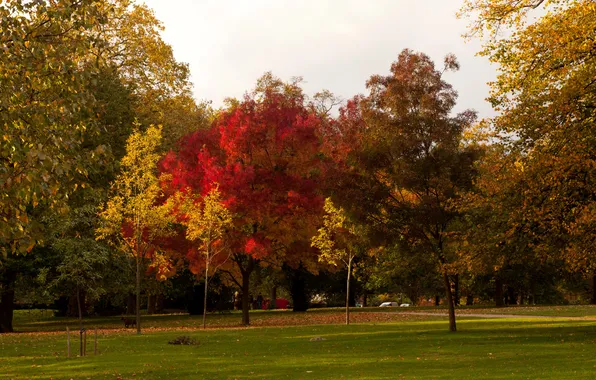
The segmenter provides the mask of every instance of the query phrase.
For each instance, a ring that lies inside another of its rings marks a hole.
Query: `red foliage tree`
[[[257,84],[256,90],[246,95],[242,101],[231,102],[228,108],[220,113],[209,130],[198,131],[182,140],[179,152],[170,154],[162,161],[162,170],[171,174],[168,192],[187,191],[205,195],[217,183],[225,203],[234,215],[234,227],[227,235],[227,243],[231,250],[231,265],[223,270],[242,290],[243,324],[249,324],[249,276],[260,262],[276,264],[304,261],[310,250],[307,243],[314,232],[324,202],[318,192],[320,174],[320,140],[317,134],[321,119],[308,103],[297,82],[286,84],[267,73]],[[191,261],[201,257],[189,254],[190,266],[196,270],[200,265]]]

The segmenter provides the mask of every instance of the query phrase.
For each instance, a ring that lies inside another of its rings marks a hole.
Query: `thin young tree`
[[[141,276],[147,262],[147,258],[157,247],[158,239],[167,236],[170,232],[173,219],[170,204],[161,202],[163,195],[160,185],[157,165],[160,158],[158,151],[161,141],[161,127],[151,126],[144,132],[139,131],[137,123],[137,130],[127,139],[127,152],[121,162],[121,172],[112,185],[113,195],[99,215],[104,223],[97,229],[98,239],[108,239],[133,257],[136,265],[136,318],[137,334],[141,334],[140,310]]]
[[[319,261],[328,263],[337,266],[342,263],[346,266],[347,270],[346,295],[346,325],[349,325],[349,301],[350,283],[353,260],[359,254],[361,250],[358,244],[359,237],[362,233],[361,228],[349,220],[343,208],[337,208],[333,203],[331,199],[327,198],[324,205],[325,214],[323,218],[323,226],[318,229],[318,234],[312,238],[311,245],[320,250]]]
[[[203,328],[206,328],[207,296],[208,292],[209,272],[215,260],[221,258],[224,251],[229,251],[229,247],[225,245],[223,240],[226,230],[231,227],[233,218],[232,214],[224,204],[219,189],[218,185],[215,185],[206,196],[196,199],[187,199],[184,209],[186,216],[184,223],[187,228],[186,236],[188,240],[199,243],[199,249],[204,257],[205,271],[204,301],[203,310]],[[227,260],[224,259],[211,270],[214,274],[220,265]]]

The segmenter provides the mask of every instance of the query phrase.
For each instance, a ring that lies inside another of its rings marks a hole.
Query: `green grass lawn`
[[[544,305],[529,306],[523,305],[513,305],[499,308],[490,306],[480,305],[472,306],[461,306],[457,308],[456,313],[460,315],[469,314],[494,314],[515,315],[569,317],[596,317],[596,305],[556,305],[558,306]],[[447,308],[442,306],[438,307],[428,307],[389,308],[385,308],[386,311],[397,312],[426,312],[447,313]],[[369,310],[372,308],[360,308],[358,310]]]
[[[92,339],[89,339],[88,357],[66,359],[66,335],[59,331],[44,333],[23,333],[0,335],[0,378],[84,379],[88,378],[133,379],[221,378],[225,379],[264,378],[360,378],[367,379],[390,378],[447,378],[492,379],[512,377],[538,379],[593,379],[596,374],[596,322],[576,319],[498,319],[482,320],[463,317],[459,320],[457,333],[448,333],[446,319],[437,317],[403,316],[396,320],[340,325],[320,325],[216,329],[203,330],[176,328],[180,325],[198,322],[198,318],[185,316],[144,317],[159,326],[137,337],[132,330],[104,330],[99,333],[99,356],[92,356]],[[341,320],[341,311],[328,310],[299,314],[287,312],[253,313],[253,321],[259,317],[286,320],[288,324],[296,324],[313,316]],[[50,330],[61,330],[67,320],[54,320],[55,324],[47,325],[53,318],[42,321],[31,314],[18,316],[17,329],[51,326]],[[195,346],[173,346],[166,343],[181,334],[190,335],[201,343]],[[211,317],[236,320],[239,314]],[[324,341],[309,341],[314,336],[323,337]],[[107,319],[97,319],[90,322],[107,321],[108,325],[114,321]],[[73,352],[78,347],[73,341]],[[396,313],[379,313],[383,316]]]
[[[573,317],[596,317],[596,305],[579,305],[557,306],[520,306],[510,306],[503,308],[492,308],[470,309],[463,309],[461,313],[475,313],[498,314],[525,315],[546,316]]]

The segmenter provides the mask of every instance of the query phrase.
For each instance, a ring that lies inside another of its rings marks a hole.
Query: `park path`
[[[492,314],[470,313],[458,313],[456,310],[456,316],[459,317],[470,316],[468,317],[489,318],[500,318],[504,319],[523,318],[562,318],[566,319],[589,320],[596,320],[596,316],[550,316],[531,315],[507,314]],[[448,313],[424,312],[398,312],[399,314],[406,315],[434,316],[439,316],[448,317]]]

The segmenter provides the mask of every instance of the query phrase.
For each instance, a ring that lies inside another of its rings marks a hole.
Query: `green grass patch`
[[[411,321],[342,325],[321,325],[240,329],[151,331],[137,337],[132,331],[101,332],[99,338],[99,356],[92,356],[92,339],[88,339],[90,356],[66,359],[66,337],[64,333],[27,333],[0,335],[0,378],[48,378],[59,379],[80,378],[167,379],[184,378],[225,379],[264,378],[274,379],[285,378],[357,378],[368,379],[391,378],[429,378],[486,379],[509,378],[572,379],[593,378],[596,371],[596,323],[591,321],[558,319],[459,320],[458,333],[448,333],[446,320]],[[184,333],[199,341],[199,345],[175,346],[166,343]],[[310,341],[314,337],[323,337],[322,341]],[[73,341],[73,352],[78,346]]]
[[[456,309],[456,314],[462,315],[467,314],[493,314],[529,316],[576,317],[596,317],[596,305],[538,305],[534,306],[520,305],[512,305],[504,307],[495,307],[483,305],[475,305],[471,306],[461,306]],[[390,308],[382,308],[391,312],[428,312],[447,313],[447,308],[442,306],[438,307],[414,307],[400,308],[396,307]],[[372,308],[360,308],[359,310],[365,311]]]

